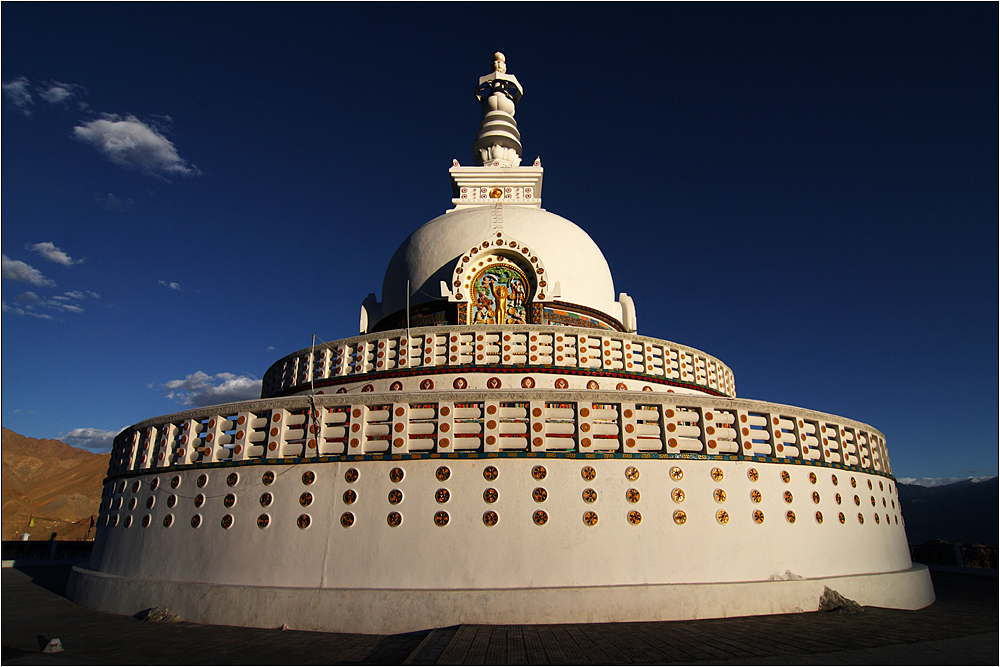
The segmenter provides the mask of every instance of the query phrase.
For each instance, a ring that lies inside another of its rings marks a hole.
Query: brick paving
[[[812,613],[693,621],[519,626],[464,625],[388,636],[306,632],[204,625],[185,622],[144,623],[131,618],[87,610],[63,598],[69,567],[4,568],[2,582],[2,661],[4,665],[55,664],[498,664],[884,664],[998,664],[998,582],[996,578],[933,572],[938,601],[927,609],[912,611],[866,608],[863,614]],[[58,636],[66,651],[55,654],[41,654],[40,647]]]

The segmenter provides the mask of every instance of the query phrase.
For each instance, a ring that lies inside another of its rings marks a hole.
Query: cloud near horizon
[[[26,249],[32,250],[44,258],[67,267],[77,264],[83,263],[84,260],[74,260],[66,253],[57,247],[51,242],[41,242],[33,244],[26,244]]]
[[[221,373],[211,376],[200,370],[180,380],[171,380],[159,386],[169,400],[173,400],[183,405],[202,407],[216,404],[256,399],[260,397],[261,380],[249,376]]]
[[[901,484],[927,487],[929,488],[943,486],[960,482],[970,481],[976,483],[988,480],[996,477],[996,475],[990,476],[977,477],[973,476],[961,477],[934,478],[930,477],[914,478],[897,478],[897,483]]]
[[[62,441],[73,446],[89,450],[98,453],[106,452],[111,450],[114,438],[122,429],[114,431],[103,430],[94,428],[77,428],[58,438]]]
[[[197,176],[203,174],[197,167],[180,157],[174,144],[162,134],[160,130],[151,124],[146,123],[131,115],[123,117],[116,114],[104,114],[99,118],[85,122],[73,128],[74,137],[91,145],[116,165],[157,177],[176,176]]]
[[[18,111],[29,118],[32,114],[30,107],[34,102],[30,90],[30,82],[26,77],[20,76],[11,81],[2,84],[2,88],[3,98],[5,105]]]

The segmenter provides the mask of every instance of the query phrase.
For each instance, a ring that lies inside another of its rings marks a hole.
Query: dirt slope
[[[53,531],[60,540],[83,539],[89,526],[89,518],[98,514],[103,480],[107,472],[110,454],[96,454],[73,447],[57,440],[42,440],[25,437],[3,427],[2,432],[2,536],[4,540],[17,539],[24,532],[30,533],[32,539],[48,539]],[[36,526],[28,529],[29,517],[36,517]]]

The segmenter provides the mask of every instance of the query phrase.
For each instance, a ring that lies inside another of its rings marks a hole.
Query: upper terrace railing
[[[642,336],[609,331],[557,326],[506,325],[502,326],[446,326],[395,330],[344,339],[301,350],[276,361],[265,374],[262,385],[262,397],[277,396],[308,388],[311,382],[388,371],[447,367],[506,366],[548,367],[634,374],[656,380],[664,379],[703,388],[718,394],[735,397],[735,384],[732,371],[719,360],[696,349],[670,342]]]
[[[150,419],[125,430],[115,438],[109,475],[195,464],[370,454],[402,455],[425,453],[481,452],[487,454],[507,452],[617,453],[644,455],[724,455],[734,457],[772,457],[776,460],[858,468],[891,475],[883,434],[862,423],[804,409],[764,402],[685,394],[614,392],[493,391],[489,392],[441,392],[428,396],[405,393],[299,396],[221,405]]]

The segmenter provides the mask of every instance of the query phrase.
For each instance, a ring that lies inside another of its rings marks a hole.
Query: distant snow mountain
[[[998,547],[998,524],[996,513],[999,486],[997,477],[981,481],[967,480],[941,486],[931,487],[898,483],[898,491],[909,544],[921,544],[935,538],[954,543],[968,544],[977,543],[994,547]]]
[[[42,440],[26,437],[4,428],[2,432],[2,536],[4,540],[20,539],[20,535],[26,532],[34,539],[48,539],[54,531],[60,540],[82,539],[86,535],[91,516],[97,518],[101,497],[103,480],[107,473],[110,453],[96,454],[70,446],[58,440]],[[28,528],[30,517],[36,517],[36,526]]]

